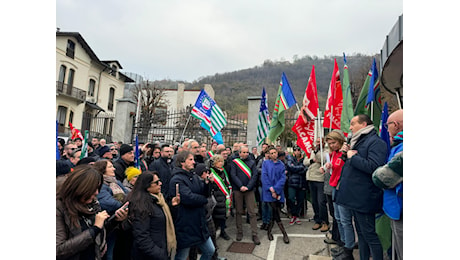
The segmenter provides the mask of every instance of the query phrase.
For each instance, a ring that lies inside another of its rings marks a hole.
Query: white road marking
[[[283,237],[283,235],[281,234],[273,234],[274,239],[271,241],[268,253],[267,260],[274,260],[275,253],[277,241],[278,237]],[[313,238],[324,238],[327,236],[324,234],[288,234],[289,237],[294,237]]]

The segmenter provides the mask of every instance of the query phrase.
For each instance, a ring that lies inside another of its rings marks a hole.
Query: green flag
[[[354,112],[354,115],[363,114],[370,116],[374,124],[376,131],[379,131],[379,128],[382,110],[381,97],[379,82],[379,80],[376,80],[374,86],[374,96],[376,101],[371,103],[373,108],[371,108],[371,105],[367,106],[366,105],[368,95],[370,80],[372,76],[372,69],[369,71],[360,93]],[[373,115],[371,117],[371,110],[373,111]]]
[[[88,152],[87,147],[88,147],[89,131],[87,130],[85,130],[83,143],[82,144],[82,149],[80,157],[80,159],[82,159],[88,156]]]
[[[344,133],[348,134],[350,132],[349,127],[350,129],[350,122],[354,115],[352,99],[351,92],[351,86],[349,80],[349,75],[347,63],[345,53],[343,54],[344,58],[344,69],[342,82],[343,100],[343,105],[341,117],[341,129]]]
[[[276,100],[273,114],[268,137],[272,142],[275,142],[278,136],[284,131],[285,127],[285,122],[284,111],[288,109],[293,106],[296,102],[295,98],[286,76],[283,71],[278,92],[277,98]]]

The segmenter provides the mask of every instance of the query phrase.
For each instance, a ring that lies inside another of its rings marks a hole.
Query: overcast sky
[[[159,80],[164,79],[192,81],[204,76],[250,68],[263,63],[265,59],[291,61],[295,54],[300,58],[306,55],[316,56],[360,53],[372,55],[380,52],[386,36],[403,12],[403,0],[285,0],[281,1],[265,0],[235,0],[231,1],[215,0],[130,0],[95,1],[85,0],[57,0],[56,5],[56,25],[62,32],[79,32],[96,54],[100,60],[118,60],[123,67],[123,72],[133,72],[141,75],[150,80]]]

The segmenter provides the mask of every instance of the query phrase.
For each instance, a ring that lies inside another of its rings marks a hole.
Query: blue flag
[[[382,140],[384,140],[387,145],[388,151],[390,151],[390,139],[387,127],[385,125],[388,118],[389,117],[388,106],[387,102],[385,102],[384,105],[382,112],[380,126],[380,136]]]
[[[370,103],[374,101],[376,94],[377,88],[376,90],[375,84],[378,80],[378,72],[375,59],[374,57],[371,70],[372,76],[371,75],[369,86],[367,99],[366,104],[366,106]]]
[[[219,144],[223,144],[222,138],[215,135],[218,135],[223,127],[228,123],[221,109],[216,103],[203,89],[200,93],[198,97],[192,110],[191,115],[198,119],[202,121],[201,126],[208,131],[211,135]]]
[[[139,150],[138,135],[136,135],[135,140],[135,154],[134,163],[136,168],[140,169],[140,164],[139,159],[140,155]]]

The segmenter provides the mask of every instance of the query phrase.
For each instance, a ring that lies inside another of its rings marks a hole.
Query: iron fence
[[[162,111],[160,116],[156,114],[152,124],[144,124],[140,121],[136,126],[135,122],[133,123],[132,140],[135,140],[135,136],[137,133],[139,142],[144,143],[161,142],[159,143],[173,144],[177,142],[182,143],[187,138],[194,139],[201,143],[206,143],[209,148],[213,140],[208,131],[200,126],[201,121],[191,116],[192,105],[187,107],[187,108],[179,110]],[[247,120],[245,120],[241,117],[232,117],[227,119],[227,124],[221,131],[225,145],[231,146],[235,142],[246,142]]]

